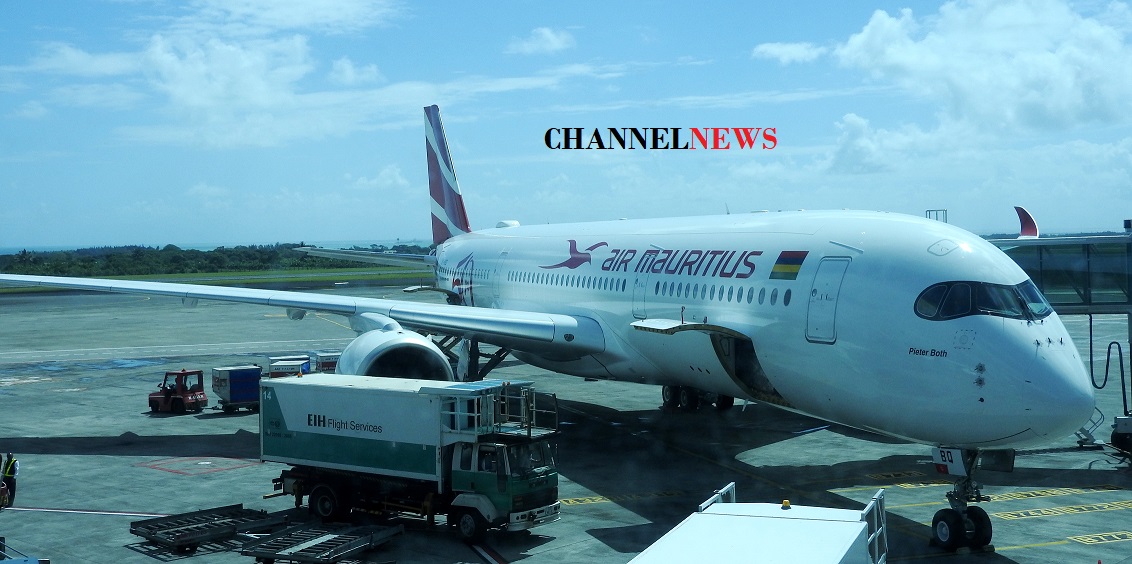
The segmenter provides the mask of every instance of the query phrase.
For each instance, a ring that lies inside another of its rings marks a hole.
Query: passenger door
[[[820,262],[814,280],[810,295],[808,311],[806,337],[809,342],[832,344],[836,341],[836,318],[837,304],[842,283],[844,276],[851,259],[847,257],[826,257]]]

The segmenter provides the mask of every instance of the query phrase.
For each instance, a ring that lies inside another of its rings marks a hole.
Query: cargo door
[[[844,275],[850,262],[850,257],[832,257],[823,259],[819,264],[810,294],[808,312],[806,337],[809,342],[833,344],[836,340],[836,320],[837,304]]]

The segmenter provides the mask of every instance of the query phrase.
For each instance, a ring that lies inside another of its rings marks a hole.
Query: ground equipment
[[[479,539],[487,529],[521,530],[559,519],[558,476],[550,440],[557,428],[557,405],[553,396],[535,394],[531,383],[493,380],[458,382],[329,374],[310,375],[261,380],[261,460],[291,464],[273,483],[278,495],[294,494],[297,507],[307,495],[309,511],[327,522],[344,518],[353,510],[409,512],[430,519],[444,513],[463,539]]]
[[[149,394],[148,399],[149,407],[152,412],[163,412],[184,413],[188,411],[201,412],[208,404],[208,398],[204,391],[203,371],[199,370],[189,370],[183,369],[179,371],[166,372],[163,382],[158,385],[159,391]]]

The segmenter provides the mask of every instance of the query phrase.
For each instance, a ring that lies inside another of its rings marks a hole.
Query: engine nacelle
[[[341,374],[454,381],[452,368],[447,357],[430,339],[412,331],[399,329],[395,330],[371,330],[355,338],[341,353],[335,372]]]

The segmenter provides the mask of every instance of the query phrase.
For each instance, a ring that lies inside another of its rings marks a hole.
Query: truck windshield
[[[507,450],[509,468],[512,476],[525,476],[537,470],[550,469],[555,466],[551,447],[547,441],[510,446]]]

